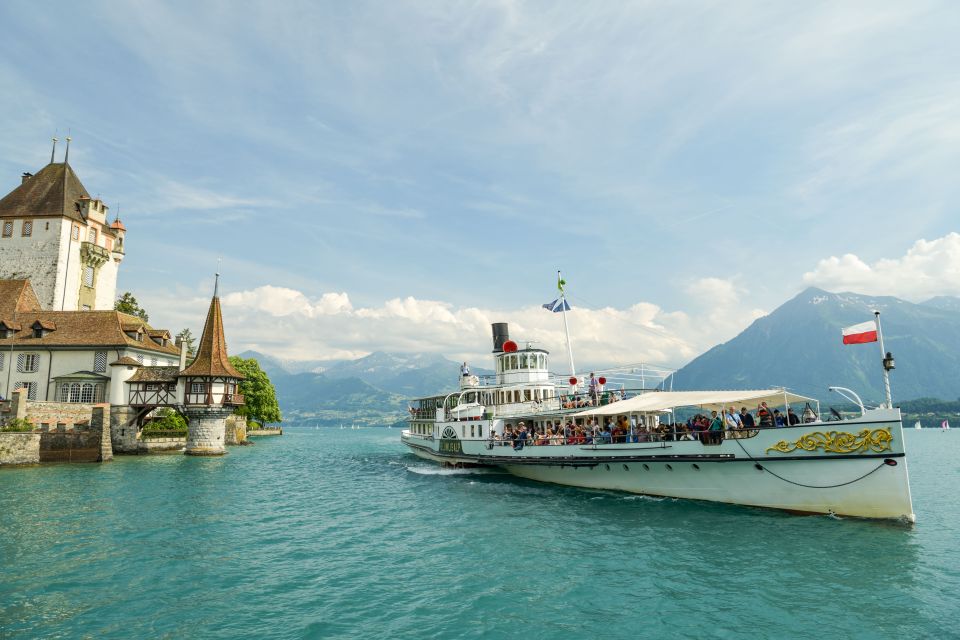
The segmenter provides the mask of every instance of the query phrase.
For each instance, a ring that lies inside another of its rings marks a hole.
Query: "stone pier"
[[[185,455],[206,456],[217,456],[226,454],[226,420],[233,412],[233,407],[204,406],[186,407],[185,412],[188,418],[188,433]]]

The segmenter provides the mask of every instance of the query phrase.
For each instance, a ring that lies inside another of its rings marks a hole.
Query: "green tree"
[[[196,355],[196,350],[194,345],[196,340],[193,336],[189,328],[186,328],[176,335],[176,338],[183,342],[187,345],[187,349],[188,357],[192,358]]]
[[[148,322],[149,318],[147,313],[139,304],[135,297],[129,292],[125,292],[115,301],[115,310],[141,318],[144,322]]]
[[[257,360],[253,358],[246,359],[235,356],[230,356],[229,361],[237,370],[245,376],[245,380],[240,382],[239,390],[244,396],[245,403],[236,413],[255,419],[262,424],[282,422],[282,418],[274,386],[267,375],[261,368]]]

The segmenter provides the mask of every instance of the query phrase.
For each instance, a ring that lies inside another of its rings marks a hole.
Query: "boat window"
[[[517,356],[515,355],[511,355],[509,359],[509,367],[512,371],[517,369]]]
[[[478,425],[478,436],[481,438],[483,438],[483,428],[482,424],[480,425]]]
[[[471,425],[471,438],[475,437],[475,426],[473,425]]]
[[[529,355],[525,353],[520,355],[520,368],[525,369],[529,368]]]

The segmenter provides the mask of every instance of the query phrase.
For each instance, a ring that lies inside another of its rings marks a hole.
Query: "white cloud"
[[[226,328],[232,352],[252,349],[289,359],[319,359],[356,358],[374,351],[439,353],[454,359],[467,359],[481,366],[489,364],[491,322],[509,322],[512,337],[519,342],[531,341],[554,353],[553,369],[566,370],[565,337],[561,317],[535,305],[511,309],[459,307],[446,302],[408,297],[389,299],[378,305],[355,307],[346,292],[329,292],[313,298],[296,289],[269,285],[226,294],[222,298]],[[587,366],[645,362],[678,366],[718,342],[732,337],[762,312],[740,310],[741,291],[733,283],[716,278],[692,281],[687,288],[695,302],[694,314],[667,310],[646,301],[621,309],[609,307],[591,309],[576,305],[568,316],[576,361]],[[144,295],[147,307],[159,310],[177,308],[177,317],[165,317],[161,310],[152,319],[159,324],[187,322],[198,334],[208,299],[196,294],[187,303]]]
[[[960,233],[952,232],[945,236],[931,241],[920,239],[900,258],[878,260],[870,265],[855,254],[846,254],[840,257],[834,256],[821,260],[813,270],[804,274],[803,283],[834,291],[847,291],[876,295],[892,295],[910,300],[919,301],[938,295],[960,295]]]

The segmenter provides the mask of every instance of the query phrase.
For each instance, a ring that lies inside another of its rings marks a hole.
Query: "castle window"
[[[91,403],[93,400],[93,385],[89,383],[84,383],[81,388],[81,394],[80,401],[84,403]]]
[[[137,354],[135,358],[140,365],[144,364],[143,363],[144,358],[142,354]]]
[[[95,353],[94,364],[94,372],[101,373],[106,372],[107,360],[107,352],[103,351],[98,351]]]
[[[27,237],[31,236],[32,232],[32,220],[25,220],[22,224],[22,236]]]
[[[79,402],[80,400],[81,388],[79,383],[74,383],[70,385],[70,391],[69,402]]]
[[[17,371],[23,373],[32,373],[38,371],[40,358],[39,354],[24,354],[22,353],[17,355]]]
[[[83,274],[83,285],[89,288],[93,288],[94,284],[94,270],[92,266],[86,265],[85,264]]]
[[[7,221],[3,223],[2,237],[12,237],[13,229],[13,221]]]
[[[150,366],[154,366],[153,367],[157,366],[157,358],[151,358],[150,362]]]
[[[95,229],[91,227],[88,231],[88,234],[87,241],[95,245],[97,237],[97,233]]]
[[[70,385],[66,383],[63,383],[60,388],[59,398],[59,402],[64,402],[64,403],[69,401]]]
[[[37,382],[33,381],[22,381],[16,383],[15,388],[16,389],[22,388],[27,390],[27,399],[32,400],[36,400]]]
[[[4,367],[5,363],[5,355],[4,353],[0,353],[0,371],[2,371]]]
[[[79,226],[75,225],[72,228],[72,238],[74,241],[79,240],[79,235],[80,231]]]

